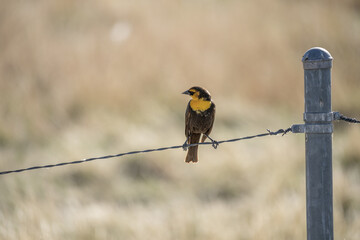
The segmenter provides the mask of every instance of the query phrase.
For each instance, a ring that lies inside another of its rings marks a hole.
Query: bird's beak
[[[191,95],[191,92],[187,90],[188,91],[186,91],[181,94]]]

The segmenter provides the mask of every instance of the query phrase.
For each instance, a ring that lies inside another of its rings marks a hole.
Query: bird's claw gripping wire
[[[212,139],[212,138],[205,134],[206,137],[209,138],[212,143],[212,147],[215,149],[217,149],[217,148],[219,144],[219,142]]]
[[[183,150],[186,151],[187,151],[188,147],[189,146],[187,142],[188,142],[189,137],[187,137],[187,138],[183,145],[182,146]]]
[[[218,149],[217,148],[219,144],[217,141],[213,140],[212,141],[212,146],[214,149]]]

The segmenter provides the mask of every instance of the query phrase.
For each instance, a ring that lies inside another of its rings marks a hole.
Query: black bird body
[[[186,137],[187,137],[189,133],[201,133],[210,134],[212,129],[215,116],[215,105],[212,101],[212,103],[209,109],[208,109],[203,112],[199,111],[197,112],[191,109],[190,102],[189,101],[186,111],[186,122],[185,133]],[[204,137],[206,138],[205,134]]]
[[[185,115],[185,135],[187,138],[187,144],[199,143],[201,135],[202,133],[203,135],[201,142],[204,142],[209,134],[211,133],[215,117],[215,105],[211,98],[210,93],[206,90],[200,87],[193,87],[183,93],[189,95],[193,98],[188,103]],[[185,162],[198,162],[198,145],[189,147]]]

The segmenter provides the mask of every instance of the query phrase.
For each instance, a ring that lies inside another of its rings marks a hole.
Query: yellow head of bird
[[[211,99],[210,93],[205,89],[200,87],[193,87],[188,90],[182,93],[188,95],[190,95],[191,96],[193,100],[201,100],[210,101]]]

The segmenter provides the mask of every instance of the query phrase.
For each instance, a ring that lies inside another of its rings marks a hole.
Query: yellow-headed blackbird
[[[191,96],[192,98],[188,103],[185,115],[185,135],[187,139],[184,144],[184,150],[186,150],[188,144],[199,143],[200,138],[202,133],[203,134],[201,142],[204,142],[207,137],[212,141],[214,149],[219,144],[208,136],[211,133],[215,117],[215,104],[212,102],[210,94],[206,89],[199,87],[193,87],[183,93]],[[198,145],[194,146],[190,146],[186,157],[185,162],[198,162]]]

